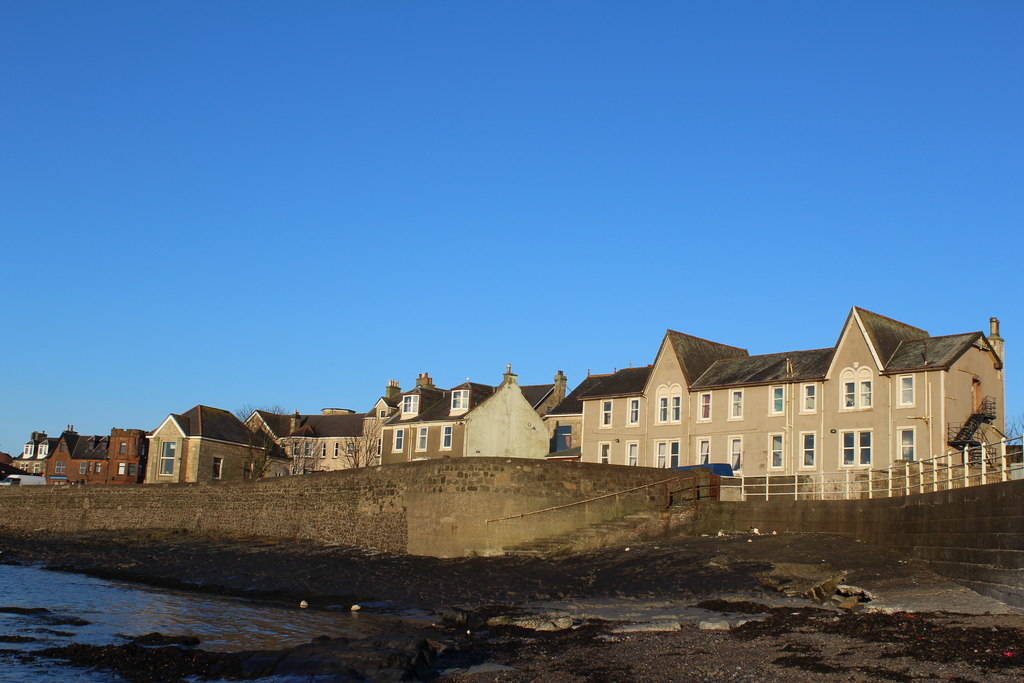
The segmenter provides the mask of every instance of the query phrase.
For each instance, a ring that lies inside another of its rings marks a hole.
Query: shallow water
[[[395,618],[340,609],[326,611],[285,607],[227,597],[202,595],[142,586],[23,566],[0,565],[0,681],[102,681],[117,680],[111,673],[79,671],[56,663],[24,662],[17,653],[74,643],[103,645],[125,643],[124,635],[135,636],[157,631],[166,635],[184,635],[198,637],[202,649],[216,651],[278,649],[306,643],[318,636],[362,636],[394,626]],[[15,614],[5,608],[46,608],[50,613]],[[32,638],[30,642],[5,642],[13,637]]]

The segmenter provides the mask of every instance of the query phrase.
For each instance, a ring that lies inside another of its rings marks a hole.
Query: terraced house
[[[997,319],[991,318],[989,335],[977,332],[932,337],[924,330],[854,306],[834,347],[750,356],[746,350],[667,330],[652,367],[622,370],[594,381],[580,399],[582,460],[661,467],[726,462],[741,474],[836,472],[886,466],[900,460],[916,460],[999,437],[1003,429],[1003,344]]]

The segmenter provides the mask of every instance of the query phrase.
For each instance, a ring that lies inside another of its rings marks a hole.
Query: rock
[[[721,630],[726,631],[732,628],[730,622],[724,619],[708,619],[698,622],[698,628],[701,630]]]
[[[300,600],[299,607],[302,608],[306,608],[308,607],[308,603],[306,600],[302,600],[301,602]]]
[[[350,611],[356,612],[361,610],[361,606],[357,604],[355,604],[351,606]]]
[[[552,619],[545,617],[521,618],[514,618],[502,615],[490,618],[486,621],[487,625],[491,627],[500,626],[509,626],[536,631],[560,631],[572,628],[574,622],[571,617],[560,617]]]
[[[130,642],[141,645],[152,646],[178,645],[192,647],[199,645],[200,641],[198,638],[190,636],[169,636],[156,632],[152,632],[141,636],[130,638]]]
[[[473,613],[458,609],[444,610],[441,615],[443,625],[451,628],[477,630],[487,623],[482,616]]]
[[[680,622],[676,620],[661,620],[654,622],[648,622],[629,624],[617,627],[612,630],[613,633],[655,632],[669,632],[681,630],[682,626]]]

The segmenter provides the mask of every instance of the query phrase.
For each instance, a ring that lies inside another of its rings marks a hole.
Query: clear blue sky
[[[0,343],[0,449],[17,452],[33,430],[107,433],[112,426],[152,429],[168,414],[202,403],[229,409],[266,402],[310,413],[325,407],[369,408],[391,377],[407,388],[423,370],[447,387],[469,378],[495,384],[509,362],[525,383],[543,383],[561,368],[574,386],[586,373],[651,362],[666,327],[765,353],[833,345],[852,304],[943,334],[987,329],[989,316],[1001,317],[1008,350],[1008,412],[1024,411],[1021,290],[1024,165],[1024,2],[272,2],[8,0],[0,5],[0,207],[3,339]]]

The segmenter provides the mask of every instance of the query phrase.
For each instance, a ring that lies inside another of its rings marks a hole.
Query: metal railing
[[[693,493],[693,501],[699,499],[701,491],[707,489],[711,497],[717,497],[718,484],[714,475],[710,475],[712,480],[704,485],[699,483],[699,474],[683,477],[673,477],[643,485],[561,505],[549,507],[499,518],[486,520],[486,524],[522,518],[538,514],[556,511],[587,504],[597,501],[654,487],[663,487],[663,503],[665,510],[672,504],[674,495],[688,491]],[[688,488],[679,488],[673,489],[671,485],[674,482],[678,483],[689,482],[693,484]]]
[[[885,468],[867,469],[850,468],[839,471],[755,475],[721,478],[722,500],[762,500],[775,497],[813,500],[882,498],[956,489],[1024,478],[1024,458],[1022,438],[1018,436],[950,451],[925,460],[900,460]]]

